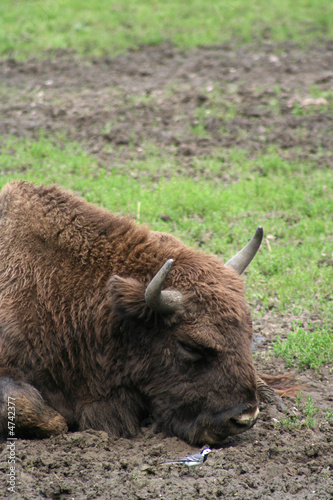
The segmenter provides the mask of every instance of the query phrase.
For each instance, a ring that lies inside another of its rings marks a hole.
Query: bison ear
[[[125,278],[115,275],[110,278],[107,286],[109,293],[110,291],[111,297],[112,307],[116,309],[119,312],[128,316],[142,318],[148,314],[149,309],[145,301],[145,285],[137,280],[129,277]]]

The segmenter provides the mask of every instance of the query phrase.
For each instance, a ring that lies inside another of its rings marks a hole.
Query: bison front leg
[[[257,391],[259,398],[259,400],[266,403],[275,404],[278,410],[283,411],[286,409],[281,397],[275,392],[273,388],[268,385],[258,376],[257,377]]]
[[[0,436],[4,439],[10,436],[25,438],[30,438],[35,437],[40,438],[44,438],[63,433],[68,431],[65,419],[56,411],[46,404],[41,395],[32,385],[21,381],[16,381],[9,377],[0,377]]]
[[[295,396],[299,391],[303,389],[303,386],[297,385],[292,384],[291,380],[293,377],[293,375],[279,375],[275,376],[265,375],[261,373],[257,373],[257,391],[259,400],[268,403],[275,404],[280,411],[284,411],[286,408],[282,400],[281,396]]]

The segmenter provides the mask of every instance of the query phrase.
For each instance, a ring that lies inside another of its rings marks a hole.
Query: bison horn
[[[181,306],[183,301],[183,297],[181,293],[177,291],[169,290],[162,291],[163,285],[174,263],[173,259],[169,259],[158,272],[151,281],[147,287],[145,293],[145,299],[150,308],[157,312],[164,314],[169,314],[178,310]]]
[[[260,225],[257,229],[255,234],[246,246],[241,250],[224,265],[228,267],[232,267],[240,276],[248,266],[254,257],[258,250],[260,246],[263,236],[263,229]]]

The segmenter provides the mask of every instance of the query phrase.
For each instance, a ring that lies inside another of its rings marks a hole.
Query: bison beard
[[[224,266],[218,259],[187,247],[171,235],[153,232],[129,219],[106,212],[56,187],[39,187],[23,182],[15,182],[3,187],[0,198],[0,431],[7,436],[7,397],[15,398],[16,418],[15,436],[45,437],[71,430],[92,428],[104,430],[114,435],[130,437],[137,433],[143,420],[150,415],[164,432],[175,435],[193,444],[220,444],[227,436],[244,432],[254,424],[258,414],[257,380],[250,353],[252,334],[251,318],[245,300],[241,274],[258,250],[262,237],[262,228],[258,229],[250,243]],[[272,391],[265,392],[261,378],[258,391],[272,398]]]

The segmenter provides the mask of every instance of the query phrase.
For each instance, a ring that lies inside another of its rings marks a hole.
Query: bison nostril
[[[238,425],[245,426],[253,425],[257,418],[259,413],[259,410],[256,406],[255,410],[245,412],[238,416],[231,419],[234,422]]]

